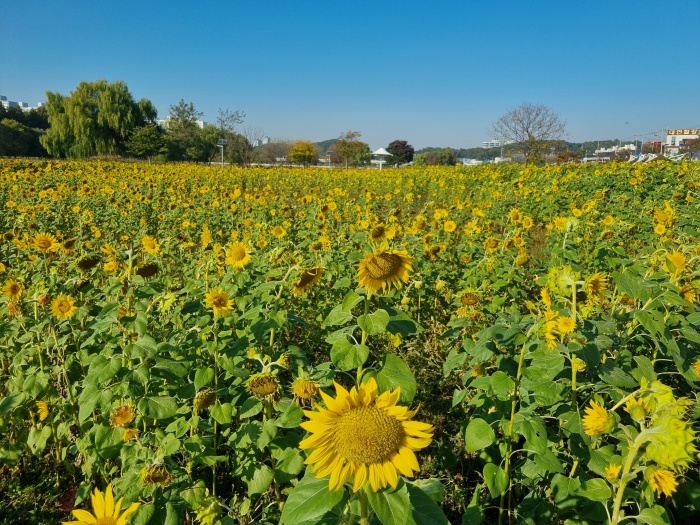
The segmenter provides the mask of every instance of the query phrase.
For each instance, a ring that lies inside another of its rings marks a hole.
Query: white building
[[[169,125],[169,123],[172,118],[171,116],[167,116],[165,119],[161,119],[156,121],[156,123],[165,129],[168,129]],[[207,122],[201,120],[197,120],[196,122],[195,120],[196,125],[201,129],[205,127],[207,124]]]
[[[28,111],[37,109],[44,106],[45,104],[39,101],[36,107],[30,106],[25,102],[17,102],[8,100],[7,96],[0,95],[0,102],[5,109],[8,109],[14,107],[19,107],[22,111],[26,112]]]
[[[500,147],[502,144],[500,140],[496,139],[493,139],[489,141],[482,142],[482,148],[487,149],[491,148]]]
[[[686,128],[682,129],[671,129],[667,130],[666,140],[664,146],[664,150],[671,154],[679,152],[680,147],[684,146],[686,141],[697,139],[700,135],[700,128]]]

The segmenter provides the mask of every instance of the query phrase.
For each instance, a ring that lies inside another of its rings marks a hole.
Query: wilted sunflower
[[[226,254],[225,263],[228,265],[238,269],[244,268],[252,259],[248,247],[242,242],[237,241],[230,244],[226,247]]]
[[[485,250],[489,253],[495,252],[498,248],[500,245],[500,239],[499,239],[495,237],[489,237],[484,241],[483,245]]]
[[[35,249],[44,253],[53,252],[57,251],[61,247],[57,240],[55,236],[49,233],[39,233],[34,236],[32,240],[33,245]]]
[[[213,405],[216,401],[217,397],[215,390],[211,388],[207,388],[196,393],[193,403],[195,410],[199,412],[204,410],[208,408]]]
[[[279,393],[279,383],[275,375],[269,372],[262,372],[251,375],[246,382],[246,386],[249,392],[259,399],[269,398],[270,399],[275,400]]]
[[[607,433],[611,432],[615,424],[615,418],[603,407],[594,401],[590,401],[590,406],[586,408],[585,412],[586,414],[582,419],[585,435],[594,436],[603,433]]]
[[[145,278],[151,277],[155,275],[159,272],[159,268],[158,264],[154,263],[148,263],[141,265],[137,268],[136,273],[138,275]]]
[[[393,286],[401,288],[403,283],[407,283],[409,278],[409,272],[413,269],[411,265],[414,259],[406,251],[390,250],[382,249],[366,255],[359,265],[358,275],[359,285],[365,287],[368,295],[378,292],[379,290],[388,291]]]
[[[293,294],[298,296],[298,295],[302,294],[311,288],[313,284],[318,283],[322,275],[322,267],[315,267],[304,270],[294,284],[292,290]]]
[[[24,288],[22,284],[15,280],[9,279],[5,284],[3,288],[4,293],[9,299],[13,301],[17,300],[21,297],[24,292]]]
[[[141,479],[144,485],[153,484],[159,484],[163,486],[169,485],[172,477],[168,469],[164,464],[156,463],[142,469],[141,474]]]
[[[109,420],[110,426],[115,427],[124,427],[130,424],[134,420],[135,416],[135,412],[132,406],[128,405],[121,405],[123,406],[116,407],[111,411]]]
[[[70,319],[78,309],[75,304],[71,296],[59,295],[51,302],[51,311],[54,317],[60,320]]]
[[[310,404],[311,405],[315,397],[317,396],[320,389],[320,385],[318,381],[313,380],[307,377],[300,376],[292,382],[293,401],[300,405]]]
[[[140,505],[140,503],[136,502],[132,504],[122,513],[121,509],[123,498],[115,502],[114,499],[111,483],[106,488],[104,495],[96,488],[92,494],[91,498],[93,513],[79,509],[75,509],[71,511],[73,515],[79,521],[61,522],[65,525],[125,525],[132,514],[134,514]]]
[[[215,316],[224,316],[233,309],[233,300],[229,298],[227,293],[222,289],[211,289],[205,296],[205,304],[213,309]]]
[[[87,271],[93,268],[98,265],[101,261],[101,257],[94,255],[87,255],[80,258],[76,263],[79,269],[83,271]]]
[[[329,490],[340,489],[352,476],[353,480],[352,491],[359,491],[368,479],[374,493],[387,486],[396,487],[398,483],[398,475],[411,476],[420,468],[414,452],[428,446],[432,439],[433,428],[430,424],[410,420],[416,412],[397,404],[400,394],[400,388],[386,391],[379,395],[376,381],[372,378],[367,382],[348,391],[335,382],[336,398],[320,392],[327,408],[316,407],[315,411],[303,411],[309,419],[300,426],[311,434],[299,444],[301,449],[314,449],[304,463],[314,465],[313,472],[319,477],[329,476]]]

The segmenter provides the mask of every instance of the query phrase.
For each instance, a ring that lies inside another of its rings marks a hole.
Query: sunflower
[[[692,369],[696,375],[700,377],[700,358],[698,359],[696,359],[691,366]]]
[[[444,223],[443,228],[445,232],[450,233],[455,231],[457,227],[456,223],[451,220],[449,220]]]
[[[335,382],[336,398],[320,392],[327,409],[316,406],[317,410],[303,412],[310,419],[300,426],[312,434],[299,443],[300,449],[314,449],[304,463],[314,465],[313,472],[319,477],[329,476],[329,490],[340,489],[353,476],[352,490],[356,492],[362,488],[368,479],[374,493],[387,486],[397,487],[398,475],[411,476],[420,468],[414,452],[428,446],[432,439],[433,428],[431,424],[409,420],[416,412],[396,404],[400,395],[400,388],[386,391],[379,395],[377,384],[374,378],[348,391]]]
[[[242,242],[237,241],[230,244],[226,247],[226,254],[225,263],[228,265],[238,269],[244,268],[252,259],[248,247]]]
[[[409,272],[413,269],[411,265],[414,259],[406,251],[390,250],[383,248],[382,249],[366,255],[359,265],[358,275],[359,285],[365,287],[368,295],[378,292],[379,290],[388,291],[393,286],[401,289],[402,283],[407,283],[409,278]]]
[[[663,493],[667,496],[671,496],[676,490],[678,483],[673,472],[669,470],[655,467],[649,467],[645,472],[645,476],[654,492],[659,496]]]
[[[79,509],[72,510],[72,514],[79,521],[61,522],[65,525],[125,525],[132,514],[134,514],[140,505],[140,502],[133,503],[121,514],[122,498],[115,502],[114,499],[111,483],[106,488],[104,495],[96,488],[91,496],[93,514],[87,511]]]
[[[141,244],[145,252],[152,255],[160,255],[160,245],[154,237],[150,236],[144,236],[141,241]]]
[[[685,255],[681,252],[674,250],[673,252],[666,254],[667,263],[672,265],[664,264],[664,267],[669,274],[673,277],[677,278],[682,273],[686,266],[687,259]]]
[[[658,235],[662,235],[666,233],[666,227],[664,224],[658,223],[660,224],[655,225],[654,229],[654,233],[655,233]]]
[[[572,333],[576,327],[576,321],[571,317],[566,316],[562,316],[557,319],[557,325],[558,331],[562,334]]]
[[[293,401],[302,406],[308,403],[310,406],[320,390],[320,383],[307,377],[300,376],[292,382]]]
[[[223,316],[233,309],[233,300],[229,298],[227,293],[222,289],[211,289],[205,296],[205,304],[213,309],[215,316]]]
[[[586,284],[586,289],[589,300],[594,303],[600,303],[604,298],[604,294],[609,280],[605,274],[599,272],[592,275],[588,280]]]
[[[302,294],[311,288],[313,284],[318,282],[320,280],[322,273],[322,267],[315,267],[303,271],[296,282],[294,283],[292,291],[294,295],[298,295]]]
[[[495,237],[489,237],[484,241],[483,245],[485,250],[489,253],[495,252],[498,248],[500,245],[500,239],[499,239]]]
[[[204,410],[208,408],[213,405],[216,401],[217,397],[215,390],[211,388],[207,388],[196,393],[193,403],[195,411],[199,412]]]
[[[72,318],[75,313],[78,309],[75,304],[71,296],[59,295],[51,302],[51,311],[54,317],[60,320],[64,320]]]
[[[370,239],[375,242],[381,241],[386,237],[387,229],[384,224],[378,224],[371,229],[369,233]]]
[[[132,428],[128,428],[124,430],[122,434],[122,438],[121,438],[123,442],[128,442],[138,436],[139,432],[137,429]]]
[[[603,471],[603,475],[609,482],[613,482],[618,478],[623,466],[616,464],[608,464]]]
[[[76,264],[81,271],[87,271],[93,268],[98,265],[101,261],[101,257],[94,255],[87,255],[80,258],[76,263]]]
[[[585,435],[594,436],[603,433],[608,433],[612,431],[615,421],[614,417],[603,407],[595,401],[590,401],[590,406],[585,411],[586,415],[582,419]]]
[[[528,216],[527,216],[523,218],[523,225],[522,223],[523,228],[528,229],[532,228],[532,227],[534,224],[534,222],[532,218]]]
[[[272,235],[278,239],[282,238],[287,234],[286,230],[282,227],[278,225],[273,227],[270,231]]]
[[[48,416],[49,415],[49,411],[48,404],[44,401],[38,400],[40,401],[35,401],[35,405],[37,409],[38,416],[40,421],[44,421]]]
[[[116,407],[111,411],[109,419],[110,426],[115,427],[124,427],[130,424],[135,418],[135,412],[132,406],[128,405],[121,405],[123,406]]]
[[[22,284],[15,280],[9,279],[5,284],[3,290],[5,295],[11,300],[17,300],[21,297],[24,292],[24,288]]]
[[[251,375],[246,382],[246,386],[249,392],[259,399],[269,398],[273,400],[279,393],[279,383],[275,375],[269,372],[262,372]]]
[[[172,477],[168,469],[164,464],[156,463],[143,468],[140,473],[142,482],[146,485],[153,484],[160,484],[162,487],[168,485],[171,481]]]
[[[160,270],[158,264],[154,263],[147,263],[139,266],[136,270],[136,274],[142,277],[147,278],[151,277],[157,274]]]
[[[34,248],[44,253],[53,252],[57,251],[61,247],[54,235],[47,233],[39,233],[34,236],[32,240]]]

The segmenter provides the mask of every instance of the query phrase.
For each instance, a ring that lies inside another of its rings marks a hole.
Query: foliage
[[[302,164],[306,166],[315,162],[318,156],[314,144],[308,141],[296,141],[291,147],[289,151],[289,160],[293,163]]]
[[[358,523],[358,517],[373,523],[695,523],[699,517],[696,425],[700,372],[700,280],[697,274],[700,171],[698,162],[546,166],[497,165],[363,170],[216,167],[135,163],[0,160],[0,459],[4,493],[0,523],[68,521],[70,507],[89,508],[89,492],[112,483],[124,506],[142,502],[129,523]],[[368,406],[367,390],[375,381],[387,414],[407,414],[434,427],[432,441],[416,453],[420,474],[399,476],[394,486],[372,491],[371,482],[354,491],[352,478],[337,491],[303,464],[315,449],[308,436],[324,432],[303,413],[329,407],[340,388],[366,387],[353,401]]]
[[[94,155],[120,155],[124,153],[126,140],[133,129],[155,121],[156,113],[154,106],[146,98],[136,102],[124,82],[119,81],[109,84],[105,79],[92,82],[81,82],[69,96],[48,92],[46,105],[50,127],[40,139],[42,144],[52,156],[78,158]]]
[[[360,131],[349,131],[341,134],[334,146],[334,152],[347,169],[349,165],[356,165],[369,163],[371,151],[368,145],[362,141],[358,140],[361,135]]]
[[[444,149],[437,149],[415,155],[414,162],[417,165],[426,165],[430,166],[435,165],[454,166],[458,161],[455,151],[451,148]]]
[[[388,152],[392,154],[391,162],[397,165],[407,164],[413,161],[413,158],[415,150],[406,140],[395,140],[388,145],[386,149]]]
[[[132,131],[126,143],[126,149],[128,153],[138,158],[148,158],[150,163],[152,157],[166,151],[166,142],[163,130],[156,124],[149,124],[136,128]]]

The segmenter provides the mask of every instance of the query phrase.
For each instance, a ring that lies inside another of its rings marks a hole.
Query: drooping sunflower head
[[[262,372],[251,375],[246,382],[247,390],[252,394],[259,399],[268,399],[276,401],[279,395],[280,386],[276,376],[270,372]]]
[[[320,387],[320,383],[307,377],[300,376],[294,380],[292,384],[293,400],[300,405],[311,404],[318,394]]]
[[[313,470],[317,477],[329,476],[329,489],[335,490],[340,488],[353,477],[352,491],[359,491],[368,480],[374,493],[387,486],[396,487],[399,475],[412,476],[420,468],[414,452],[428,446],[432,439],[433,427],[429,424],[410,420],[416,412],[397,404],[400,394],[400,388],[379,393],[376,380],[372,379],[349,391],[334,382],[336,393],[335,399],[321,391],[326,408],[316,406],[316,410],[303,412],[310,419],[300,425],[311,434],[299,444],[301,449],[314,449],[304,463],[314,465]]]
[[[158,264],[154,263],[146,263],[139,266],[136,270],[136,274],[142,277],[147,278],[157,275],[160,270]]]
[[[213,405],[216,401],[217,397],[215,390],[211,388],[207,388],[196,393],[193,403],[195,410],[199,412],[204,410],[208,408]]]
[[[165,486],[169,484],[172,478],[172,477],[168,469],[164,464],[156,463],[143,468],[141,471],[141,477],[142,483],[146,485],[153,484],[160,484],[161,486]]]
[[[34,248],[39,251],[45,253],[54,252],[60,249],[60,245],[57,240],[55,236],[49,233],[38,233],[33,237],[32,242]]]
[[[211,308],[216,316],[223,316],[229,313],[233,308],[233,300],[229,298],[227,293],[222,289],[211,289],[205,296],[205,304]]]
[[[24,288],[22,284],[16,280],[10,279],[5,284],[3,288],[4,294],[11,300],[17,300],[21,297],[24,292]]]
[[[70,295],[59,295],[51,302],[51,311],[53,316],[60,320],[64,320],[72,318],[78,309]]]
[[[228,245],[225,250],[226,256],[225,260],[226,264],[238,269],[244,268],[252,259],[249,249],[244,243],[237,241]]]
[[[111,427],[124,427],[130,424],[135,418],[135,412],[133,407],[129,405],[122,405],[111,410],[109,421]]]
[[[678,483],[673,472],[669,470],[652,466],[646,469],[644,475],[654,492],[660,497],[662,493],[667,496],[671,496],[676,490]]]
[[[322,275],[323,269],[320,267],[314,267],[302,271],[294,285],[292,291],[294,295],[301,295],[310,289],[314,283],[318,283]]]
[[[393,286],[397,288],[401,288],[403,284],[408,282],[409,276],[409,272],[413,271],[412,264],[414,258],[409,255],[406,251],[388,250],[383,248],[375,252],[366,255],[359,265],[358,275],[359,285],[365,287],[368,295],[372,295],[380,290],[387,291]]]
[[[76,264],[81,271],[88,271],[96,266],[101,262],[101,258],[96,255],[87,255],[80,258],[76,263]]]

